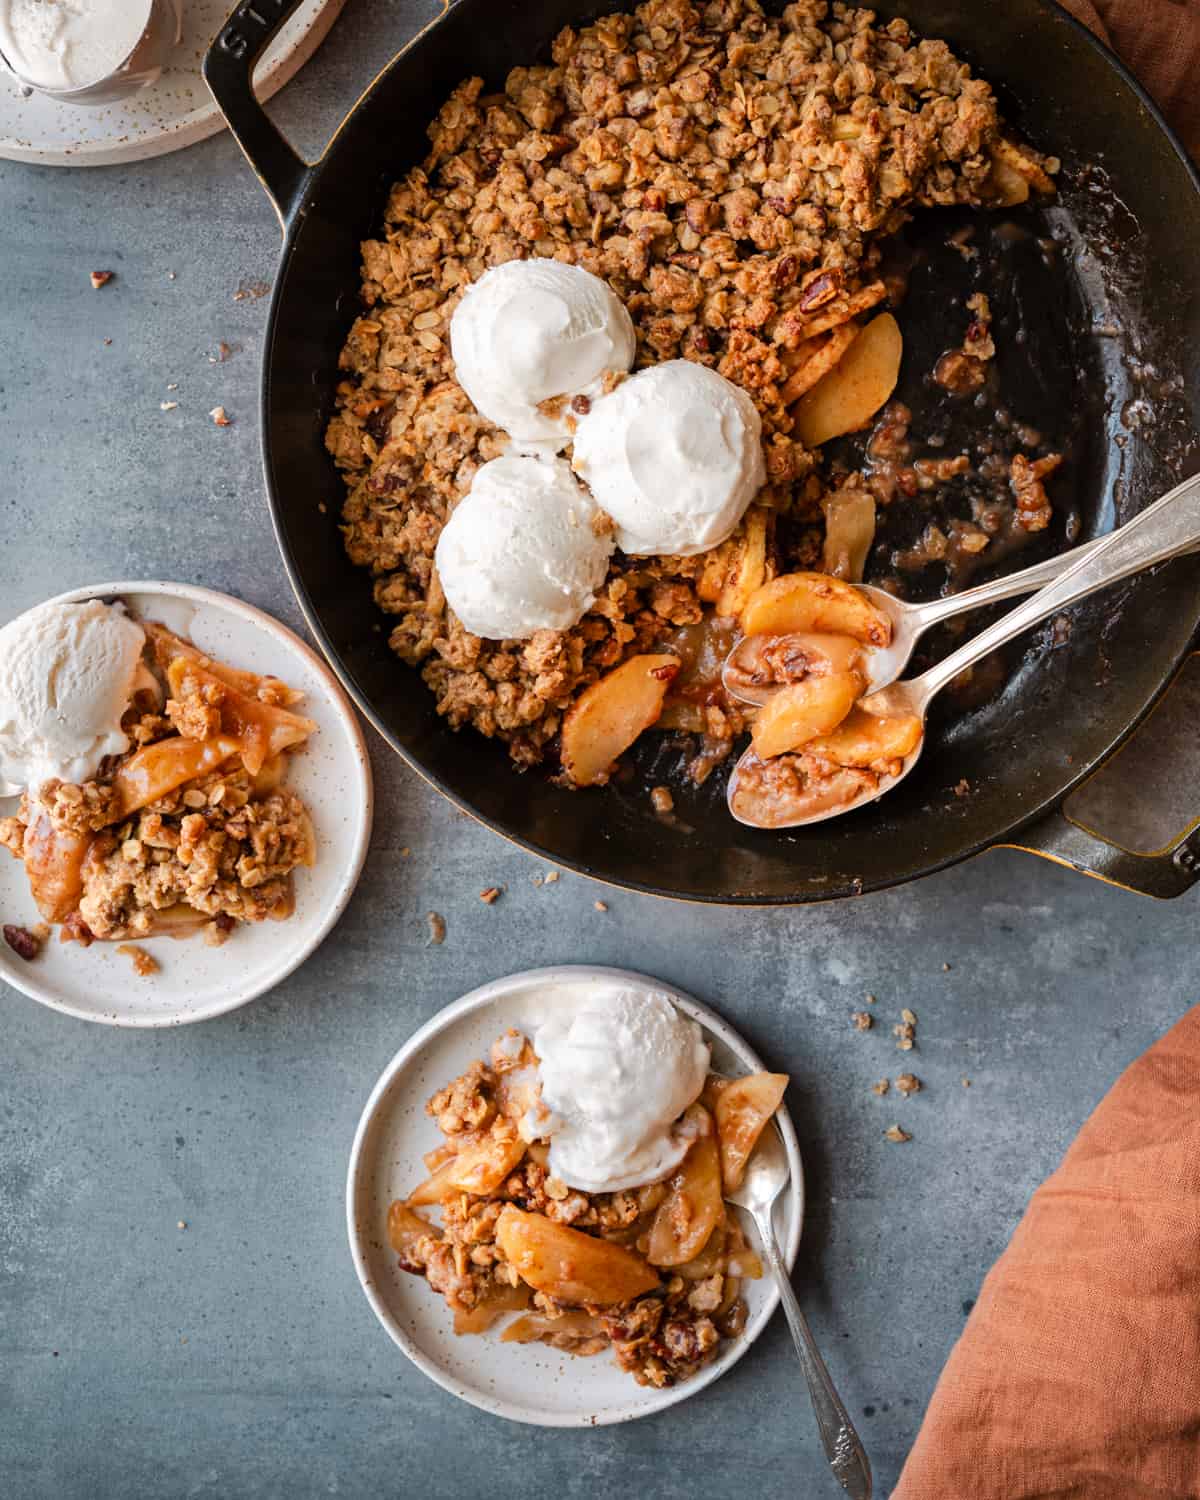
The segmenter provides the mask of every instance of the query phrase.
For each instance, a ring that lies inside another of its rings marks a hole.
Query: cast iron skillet
[[[994,845],[1014,844],[1150,894],[1173,897],[1200,877],[1200,827],[1158,855],[1139,856],[1105,843],[1059,811],[1063,798],[1114,751],[1169,685],[1200,623],[1200,568],[1194,558],[1180,560],[1077,613],[1068,637],[1052,644],[1045,632],[1026,649],[999,699],[942,723],[917,775],[875,808],[789,835],[747,829],[729,818],[719,788],[684,804],[673,826],[652,817],[645,782],[572,795],[535,774],[512,775],[501,746],[444,726],[423,683],[390,653],[366,575],[346,560],[336,525],[344,488],[322,446],[341,346],[356,309],[361,241],[377,228],[389,183],[426,153],[425,127],[455,84],[474,73],[498,88],[511,66],[543,58],[558,29],[618,6],[599,0],[456,0],[371,83],[317,163],[302,162],[255,102],[249,82],[255,60],[298,0],[251,0],[239,6],[208,52],[203,75],[279,214],[285,237],[265,342],[261,420],[266,483],[279,545],[308,624],[361,710],[410,765],[461,807],[520,844],[589,875],[657,894],[727,903],[798,903],[860,893],[917,878]],[[1037,309],[1026,354],[1028,378],[1043,381],[1048,401],[1075,356],[1070,398],[1083,422],[1074,464],[1081,536],[1109,529],[1193,470],[1200,447],[1200,180],[1145,94],[1115,58],[1056,6],[1037,0],[985,6],[973,0],[902,0],[895,6],[926,36],[944,38],[996,86],[1007,117],[1033,143],[1064,158],[1064,191],[1051,219],[1072,269],[1072,350],[1039,353]]]

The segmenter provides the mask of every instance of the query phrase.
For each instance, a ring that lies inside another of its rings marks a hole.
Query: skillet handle
[[[301,206],[311,167],[284,138],[261,107],[252,88],[254,66],[271,40],[303,0],[242,0],[213,40],[202,64],[202,76],[237,141],[272,202],[285,233]]]
[[[1142,895],[1171,899],[1184,893],[1200,879],[1200,820],[1173,843],[1160,851],[1142,855],[1120,847],[1056,809],[1015,840],[995,846],[1017,848]]]

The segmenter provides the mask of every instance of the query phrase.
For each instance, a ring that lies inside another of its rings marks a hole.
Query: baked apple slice
[[[718,1142],[711,1115],[703,1106],[694,1103],[685,1114],[682,1128],[694,1130],[695,1137],[681,1165],[667,1181],[668,1193],[656,1212],[651,1228],[647,1257],[652,1264],[665,1267],[681,1266],[695,1259],[706,1245],[714,1229],[725,1218]]]
[[[49,923],[60,923],[77,909],[83,888],[83,865],[94,836],[90,833],[71,834],[55,827],[48,813],[40,809],[26,826],[23,841],[23,859],[31,893],[41,915]]]
[[[588,687],[564,716],[561,739],[562,764],[570,780],[577,786],[601,785],[607,782],[615,761],[643,732],[658,720],[669,685],[681,668],[680,658],[670,654],[643,654],[631,658]]]
[[[425,1237],[441,1238],[441,1230],[413,1210],[410,1204],[400,1200],[392,1201],[388,1211],[387,1222],[388,1241],[392,1249],[404,1260],[410,1259],[416,1243]]]
[[[817,447],[833,438],[862,428],[889,399],[897,383],[903,348],[902,335],[894,317],[887,312],[873,319],[858,335],[833,368],[802,397],[794,409],[794,430],[800,441],[810,448]]]
[[[865,644],[882,648],[890,644],[892,636],[891,622],[862,592],[851,584],[823,573],[799,572],[781,576],[765,584],[752,595],[742,613],[741,622],[744,635],[810,633],[849,635]]]
[[[920,743],[923,732],[922,719],[911,715],[888,717],[879,716],[857,706],[832,732],[812,739],[805,747],[806,751],[843,767],[872,767],[877,763],[906,758]]]
[[[507,1261],[527,1285],[565,1304],[605,1306],[626,1302],[658,1287],[660,1278],[638,1253],[552,1221],[540,1214],[523,1211],[510,1204],[505,1206],[496,1223],[496,1241]]]
[[[716,1126],[720,1149],[721,1173],[725,1194],[734,1191],[741,1183],[747,1162],[763,1130],[781,1103],[789,1080],[787,1075],[762,1072],[733,1080],[721,1093],[716,1106]]]
[[[818,736],[827,735],[846,718],[865,689],[865,679],[856,670],[809,677],[781,688],[763,704],[754,722],[753,745],[755,753],[763,760],[800,748]]]

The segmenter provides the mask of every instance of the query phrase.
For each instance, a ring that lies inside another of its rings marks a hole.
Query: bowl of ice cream
[[[181,0],[0,0],[0,57],[26,92],[38,92],[69,106],[110,104],[158,81],[171,50],[180,41],[182,17]]]
[[[513,975],[481,987],[444,1008],[406,1042],[379,1079],[364,1109],[351,1151],[346,1202],[350,1247],[361,1286],[386,1332],[422,1372],[458,1398],[508,1419],[546,1426],[590,1426],[630,1420],[664,1409],[714,1382],[745,1354],[766,1325],[779,1299],[770,1280],[756,1279],[753,1253],[732,1210],[701,1225],[703,1194],[694,1191],[695,1216],[671,1213],[670,1185],[713,1145],[705,1115],[717,1116],[713,1074],[773,1080],[767,1114],[778,1104],[783,1077],[768,1074],[749,1044],[712,1010],[673,986],[629,971],[587,966],[564,966]],[[543,1296],[509,1295],[495,1266],[502,1257],[538,1281],[526,1258],[530,1237],[554,1237],[565,1229],[566,1269],[574,1277],[615,1276],[609,1296],[633,1295],[623,1313],[574,1305],[601,1291],[551,1286]],[[475,1244],[488,1243],[464,1278],[448,1277],[457,1241],[477,1234],[444,1209],[447,1237],[430,1240],[421,1219],[443,1192],[443,1179],[471,1170],[472,1204],[488,1220]],[[776,1234],[789,1266],[797,1253],[804,1210],[803,1172],[794,1130],[785,1106],[774,1116],[787,1150],[791,1183],[776,1205]],[[652,1242],[680,1218],[701,1231],[701,1253],[658,1254]],[[679,1265],[641,1283],[638,1257]],[[744,1276],[728,1302],[719,1286],[723,1273]],[[657,1324],[656,1341],[633,1336],[648,1314]],[[606,1262],[596,1254],[596,1231],[613,1248]]]

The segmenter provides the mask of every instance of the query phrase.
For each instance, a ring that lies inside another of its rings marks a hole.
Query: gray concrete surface
[[[997,853],[917,886],[848,905],[790,912],[721,912],[603,892],[575,877],[535,889],[540,864],[458,816],[377,744],[378,825],[364,880],[341,926],[309,964],[271,995],[225,1020],[163,1034],[117,1033],[72,1022],[0,987],[0,1494],[15,1500],[155,1500],[159,1497],[577,1497],[601,1495],[815,1497],[834,1495],[782,1324],[725,1381],[659,1419],[574,1435],[515,1428],[457,1403],[411,1369],[379,1328],[355,1281],[343,1234],[342,1185],[353,1127],[374,1078],[413,1027],[467,988],[511,969],[575,959],[621,964],[664,976],[718,1005],[795,1084],[793,1101],[810,1175],[811,1210],[796,1284],[874,1461],[880,1496],[890,1491],[938,1373],[982,1279],[1027,1202],[1108,1084],[1200,994],[1194,899],[1155,906],[1014,853]],[[70,585],[121,575],[191,580],[229,590],[299,625],[260,500],[254,403],[266,302],[233,299],[238,285],[271,278],[277,238],[270,211],[229,139],[222,138],[147,165],[74,173],[0,165],[0,453],[0,619]],[[419,6],[353,0],[328,44],[276,110],[304,145],[318,146],[360,85],[410,30]],[[871,1082],[909,1065],[926,1083],[913,1101],[875,1098]],[[919,1014],[918,1051],[897,1053],[889,1029],[903,1005]],[[878,996],[876,1028],[858,1035],[848,1019],[869,991]],[[427,909],[446,914],[446,945],[426,947]],[[897,1118],[913,1131],[911,1145],[888,1145],[881,1132]],[[87,282],[96,267],[118,272],[101,293]],[[219,431],[206,414],[220,402],[235,422]],[[207,359],[221,339],[239,351],[223,365]],[[491,883],[506,889],[490,909],[476,895]]]

